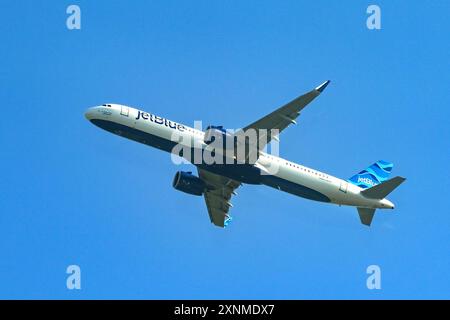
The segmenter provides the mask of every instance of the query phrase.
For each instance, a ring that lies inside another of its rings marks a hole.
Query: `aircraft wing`
[[[204,194],[205,201],[210,219],[213,224],[220,227],[226,227],[231,220],[231,216],[228,213],[231,206],[230,200],[235,191],[241,184],[240,182],[206,171],[202,169],[198,169],[199,176],[208,186],[207,190]]]
[[[303,109],[323,91],[330,82],[329,79],[316,88],[305,94],[295,99],[255,122],[247,126],[243,130],[245,131],[249,129],[255,129],[257,133],[257,137],[259,144],[259,150],[261,150],[273,139],[278,139],[278,136],[272,137],[270,133],[270,129],[278,129],[279,133],[291,124],[296,124],[295,120]],[[267,134],[263,134],[263,132],[259,132],[259,129],[267,129]]]

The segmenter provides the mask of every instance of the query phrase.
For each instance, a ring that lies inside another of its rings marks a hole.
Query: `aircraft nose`
[[[88,108],[85,112],[84,115],[86,119],[90,121],[93,117],[95,109],[95,107],[90,107],[92,108]]]

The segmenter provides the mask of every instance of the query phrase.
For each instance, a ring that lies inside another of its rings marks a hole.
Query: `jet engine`
[[[222,126],[217,126],[209,125],[208,127],[207,125],[205,132],[204,141],[207,145],[208,144],[212,143],[216,138],[221,137],[222,139],[222,143],[225,147],[226,143],[226,139],[232,137],[232,135]]]
[[[194,175],[190,172],[178,171],[175,175],[172,186],[177,190],[193,195],[201,196],[204,192],[206,185],[203,180],[198,177]]]

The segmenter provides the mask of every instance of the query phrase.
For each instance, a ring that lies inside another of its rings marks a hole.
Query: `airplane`
[[[257,133],[258,147],[256,154],[256,161],[237,162],[235,155],[232,163],[208,163],[202,160],[196,163],[192,162],[192,154],[179,154],[182,158],[186,158],[197,167],[198,175],[183,171],[176,172],[173,182],[173,188],[189,194],[204,197],[211,223],[219,227],[227,227],[232,219],[229,212],[232,205],[230,201],[237,188],[244,184],[265,185],[303,198],[332,204],[356,207],[362,224],[367,226],[371,225],[376,209],[394,209],[394,204],[385,197],[407,179],[400,176],[387,180],[394,165],[387,161],[380,160],[346,180],[307,167],[268,153],[263,150],[269,142],[280,141],[277,134],[292,124],[296,124],[296,119],[304,108],[325,90],[331,81],[327,80],[316,88],[300,96],[269,114],[245,127],[241,131],[253,130],[266,133]],[[233,136],[221,126],[208,126],[205,131],[199,130],[135,108],[119,104],[105,104],[89,108],[85,113],[85,117],[93,124],[112,133],[159,149],[173,154],[180,140],[174,138],[174,133],[193,143],[188,146],[188,151],[194,152],[199,150],[204,152],[208,146],[210,132],[225,136]],[[250,156],[249,151],[245,151],[244,160]],[[278,169],[273,172],[267,169],[272,166]],[[222,151],[222,156],[227,154]]]

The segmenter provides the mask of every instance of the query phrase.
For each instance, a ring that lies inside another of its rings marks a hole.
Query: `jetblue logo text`
[[[137,114],[136,120],[142,119],[147,120],[151,122],[153,122],[157,124],[163,125],[170,128],[179,130],[179,131],[183,132],[185,128],[183,125],[177,123],[172,121],[165,118],[160,117],[146,112],[138,111],[138,116]]]
[[[358,177],[358,183],[364,183],[371,186],[374,186],[375,184],[371,179],[367,178]]]

